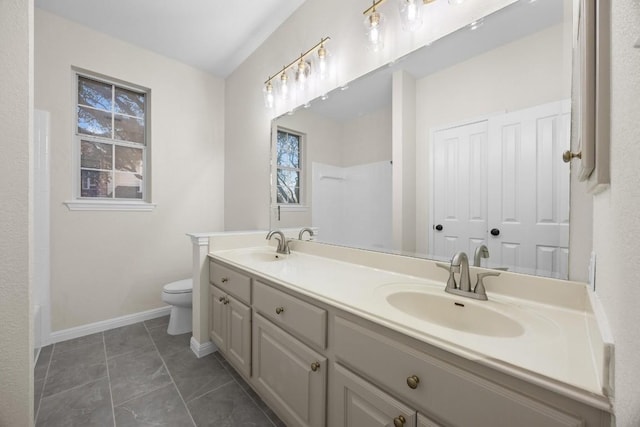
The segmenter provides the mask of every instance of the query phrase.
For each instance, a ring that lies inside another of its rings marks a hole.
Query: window
[[[303,172],[301,163],[302,159],[302,143],[303,137],[301,134],[281,129],[278,129],[277,134],[276,167],[277,187],[276,189],[277,195],[276,199],[278,204],[297,205],[301,204],[301,184],[303,181]]]
[[[147,169],[148,127],[148,91],[138,89],[84,75],[77,74],[76,136],[79,159],[79,182],[76,198],[106,201],[142,201],[147,199],[147,182],[145,173]]]

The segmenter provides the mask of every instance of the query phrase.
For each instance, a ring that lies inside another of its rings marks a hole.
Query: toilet
[[[170,318],[167,333],[171,335],[177,335],[186,333],[192,331],[192,294],[193,280],[190,278],[169,283],[164,285],[161,298],[163,302],[172,306],[171,309]]]

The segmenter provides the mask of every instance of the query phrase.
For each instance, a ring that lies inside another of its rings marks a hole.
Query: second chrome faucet
[[[276,252],[279,254],[290,254],[289,241],[285,237],[283,232],[278,230],[270,231],[266,237],[267,240],[270,240],[274,236],[278,242]]]
[[[437,266],[449,270],[449,276],[445,290],[448,293],[481,300],[488,300],[483,282],[483,278],[489,276],[499,276],[500,273],[489,272],[485,273],[477,273],[477,279],[475,287],[471,288],[468,257],[465,252],[458,252],[453,257],[449,266],[438,263]],[[459,279],[456,283],[455,273],[459,273]]]

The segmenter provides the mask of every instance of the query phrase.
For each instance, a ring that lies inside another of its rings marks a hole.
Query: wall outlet
[[[596,270],[596,256],[595,252],[592,251],[590,256],[589,269],[589,273],[588,282],[590,287],[593,292],[595,292]]]

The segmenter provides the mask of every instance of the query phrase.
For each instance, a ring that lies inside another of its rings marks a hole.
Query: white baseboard
[[[81,337],[95,333],[133,324],[143,321],[169,315],[171,310],[171,306],[168,306],[159,308],[137,313],[127,315],[112,319],[97,322],[50,333],[48,341],[42,345],[46,345]]]
[[[191,349],[195,355],[199,358],[201,358],[213,353],[218,350],[217,346],[211,341],[207,341],[201,344],[192,336],[190,341],[190,345]]]

